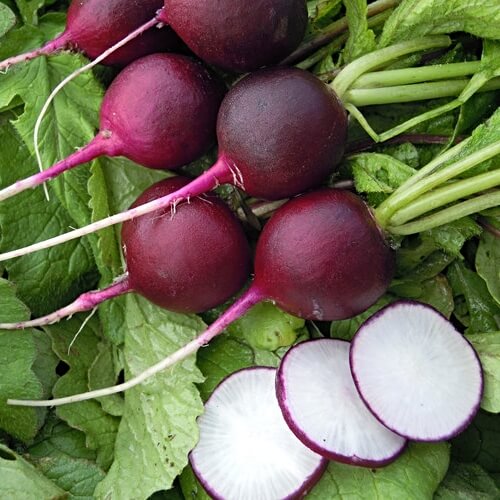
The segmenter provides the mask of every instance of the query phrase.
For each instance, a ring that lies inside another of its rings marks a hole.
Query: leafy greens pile
[[[243,366],[276,365],[287,346],[304,338],[329,335],[350,340],[360,323],[381,306],[402,297],[430,303],[461,327],[480,355],[486,376],[483,410],[469,428],[451,443],[414,444],[393,464],[377,471],[333,463],[308,498],[328,499],[347,498],[499,498],[500,489],[500,208],[495,209],[396,241],[398,270],[389,292],[368,311],[350,320],[316,324],[293,318],[268,304],[260,305],[193,358],[120,396],[88,401],[51,410],[10,407],[5,404],[8,397],[32,399],[63,396],[114,384],[119,376],[132,377],[191,340],[206,325],[201,318],[167,312],[132,294],[102,305],[89,321],[85,314],[42,331],[0,332],[0,497],[17,499],[42,498],[208,498],[189,469],[187,455],[197,441],[196,418],[203,412],[203,402],[222,378]],[[442,107],[432,120],[417,119],[405,135],[375,146],[362,127],[351,119],[348,155],[339,174],[331,178],[331,184],[354,180],[354,186],[375,207],[441,150],[472,133],[477,144],[500,141],[499,91],[475,93],[482,83],[500,75],[500,7],[497,0],[402,0],[380,0],[368,6],[364,0],[309,0],[310,28],[298,66],[309,69],[324,80],[331,80],[340,66],[378,48],[426,34],[453,33],[453,45],[447,50],[399,61],[396,67],[480,60],[473,87],[455,106],[445,106],[452,98],[365,108],[362,115],[376,135],[412,118]],[[76,169],[51,182],[49,202],[40,188],[0,203],[0,252],[21,247],[124,210],[144,189],[167,174],[146,170],[125,160],[104,158],[93,162],[91,169]],[[5,263],[0,272],[0,322],[20,321],[51,312],[92,287],[107,285],[124,270],[117,229],[109,228],[96,235]],[[54,85],[85,62],[82,56],[65,54],[36,60],[0,75],[0,186],[7,185],[34,172],[32,133],[36,117]],[[78,77],[57,96],[39,135],[44,164],[50,165],[90,139],[96,129],[100,102],[113,71],[103,70]],[[41,45],[63,29],[66,3],[52,0],[0,0],[0,59]],[[476,167],[470,175],[498,168],[499,156]],[[241,201],[231,189],[222,192],[233,204]],[[210,160],[206,158],[186,170],[195,173]],[[212,321],[220,311],[210,311],[203,320]]]

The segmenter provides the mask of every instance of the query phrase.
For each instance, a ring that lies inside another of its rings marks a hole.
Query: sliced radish
[[[372,467],[384,465],[395,459],[405,448],[406,440],[383,426],[370,412],[360,398],[352,378],[349,365],[349,343],[341,340],[329,339],[320,339],[301,343],[289,350],[279,366],[276,386],[279,403],[286,421],[297,437],[307,446],[327,458],[347,463]]]
[[[326,467],[327,461],[306,447],[297,439],[286,425],[278,405],[275,392],[275,368],[257,367],[238,371],[227,378],[217,387],[205,405],[205,412],[198,420],[200,431],[199,442],[189,456],[194,472],[212,498],[233,500],[246,499],[272,500],[288,498],[300,498],[317,482]]]
[[[381,310],[361,326],[354,338],[351,346],[350,361],[354,380],[362,398],[374,414],[382,423],[395,432],[410,439],[421,441],[437,441],[450,438],[461,432],[471,421],[479,408],[483,389],[482,369],[478,357],[470,343],[460,334],[446,318],[429,306],[414,302],[401,301],[392,304]]]

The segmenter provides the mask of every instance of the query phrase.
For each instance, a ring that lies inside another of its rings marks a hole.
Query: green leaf
[[[93,261],[89,245],[84,241],[76,241],[44,251],[6,262],[5,266],[9,274],[9,279],[16,283],[19,295],[28,305],[35,316],[43,315],[69,302],[96,280]],[[30,192],[24,192],[0,204],[0,225],[1,231],[0,250],[5,251],[24,246],[40,240],[60,234],[74,224],[73,220],[54,195],[48,203],[41,189],[37,189]],[[3,146],[0,150],[0,185],[5,186],[32,172],[29,163],[33,164],[29,153],[5,115],[0,115],[0,142]]]
[[[195,365],[195,357],[190,357],[181,364],[126,392],[124,414],[120,424],[115,450],[115,459],[109,473],[96,490],[96,498],[105,498],[112,495],[117,498],[146,498],[156,491],[170,488],[174,480],[186,466],[188,453],[196,445],[198,433],[196,419],[204,410],[195,384],[204,380]],[[191,340],[204,326],[199,318],[176,314],[165,311],[134,295],[127,295],[126,302],[125,344],[124,350],[126,378],[133,377]]]
[[[437,500],[491,500],[500,498],[500,491],[490,476],[477,464],[465,464],[452,462],[444,480],[436,492],[434,499]]]
[[[476,266],[477,272],[485,282],[492,297],[500,304],[500,243],[498,237],[485,230],[481,235],[481,237],[476,255]],[[491,224],[498,229],[500,229],[500,219],[487,218],[487,223]]]
[[[481,407],[487,411],[494,413],[500,413],[500,332],[490,332],[484,333],[467,335],[468,340],[471,342],[479,356],[482,365],[484,378],[484,392],[481,404]]]
[[[417,444],[411,443],[405,453],[393,463],[381,469],[372,469],[357,467],[331,462],[322,478],[309,494],[307,498],[311,500],[371,500],[375,498],[387,500],[426,500],[430,499],[445,475],[449,461],[449,448],[446,443],[430,444]]]
[[[16,25],[16,19],[15,15],[9,7],[4,4],[0,3],[0,38],[2,37]]]
[[[353,174],[357,192],[368,193],[375,193],[385,195],[375,198],[380,203],[386,196],[390,194],[404,182],[415,173],[414,169],[388,155],[376,153],[364,153],[353,156],[349,161]]]
[[[476,416],[474,420],[464,432],[452,440],[452,446],[451,450],[452,458],[462,462],[475,462],[490,473],[496,473],[500,472],[500,415],[496,415],[481,411]]]
[[[384,47],[397,42],[432,34],[440,34],[464,31],[480,37],[495,39],[500,39],[500,13],[497,0],[448,0],[444,2],[440,0],[403,0],[385,24],[383,32],[379,41],[379,46]]]
[[[343,55],[345,62],[348,63],[361,56],[376,49],[375,36],[374,32],[368,28],[367,13],[367,0],[343,0],[346,10],[346,14],[349,30],[349,37],[344,50]]]
[[[467,308],[467,314],[459,317],[460,321],[468,327],[467,333],[475,333],[495,331],[499,328],[498,322],[500,321],[500,307],[492,298],[487,289],[485,282],[473,271],[469,269],[461,262],[455,261],[448,269],[447,276],[453,290],[455,298],[460,296],[464,298]]]
[[[421,240],[427,239],[433,242],[436,250],[441,250],[453,256],[458,256],[465,242],[472,238],[481,234],[481,228],[470,216],[457,220],[445,225],[420,233]]]
[[[38,19],[37,12],[43,7],[48,4],[53,3],[53,1],[49,0],[14,0],[22,16],[24,21],[29,24],[36,24]]]
[[[49,361],[43,365],[39,356],[43,350],[34,338],[34,329],[22,331],[0,331],[0,428],[23,441],[28,441],[35,436],[42,424],[46,411],[38,409],[7,406],[6,402],[7,398],[22,398],[35,399],[43,397],[45,390],[41,381],[37,376],[37,372],[50,386],[50,370],[54,370],[54,364]],[[19,301],[15,295],[13,286],[5,280],[0,279],[0,321],[21,321],[29,318],[29,312],[24,304]],[[37,367],[37,358],[40,360]]]
[[[34,465],[49,479],[60,488],[69,494],[66,498],[77,500],[93,500],[96,487],[105,477],[105,472],[95,464],[86,460],[64,457],[50,458],[46,457],[34,461]]]
[[[59,379],[54,388],[53,393],[54,397],[63,397],[88,390],[88,372],[98,353],[99,338],[97,334],[99,325],[94,319],[90,320],[74,341],[77,334],[82,326],[82,319],[75,318],[45,328],[52,340],[54,350],[61,359],[70,366],[69,371]],[[83,431],[87,438],[87,446],[97,452],[97,464],[105,470],[109,468],[113,460],[114,447],[119,420],[105,412],[99,403],[94,400],[90,400],[71,405],[61,406],[56,409],[56,415],[74,428]]]
[[[3,498],[8,499],[38,500],[42,499],[61,500],[66,497],[65,492],[48,479],[34,467],[21,457],[6,447],[0,444],[0,477],[1,493]]]
[[[197,479],[191,467],[189,466],[184,470],[179,479],[183,495],[185,499],[196,500],[211,500],[212,497],[209,496],[204,489]]]

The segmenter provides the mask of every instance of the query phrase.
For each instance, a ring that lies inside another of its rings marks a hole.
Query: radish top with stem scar
[[[45,171],[19,181],[0,191],[0,201],[8,198],[26,189],[35,187],[78,165],[88,162],[101,155],[124,156],[149,168],[176,168],[194,160],[207,151],[214,141],[217,114],[225,89],[224,85],[217,79],[200,63],[185,56],[173,54],[153,54],[137,60],[122,71],[113,82],[106,93],[100,112],[100,131],[90,143]]]

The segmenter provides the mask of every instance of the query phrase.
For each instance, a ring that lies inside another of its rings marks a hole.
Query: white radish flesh
[[[275,392],[275,368],[256,367],[239,371],[231,375],[219,385],[205,405],[205,412],[198,420],[200,431],[200,440],[190,455],[190,460],[196,475],[212,498],[238,500],[246,499],[272,500],[288,498],[299,498],[315,484],[326,467],[327,461],[304,446],[287,427],[278,405]]]
[[[288,424],[297,437],[310,448],[329,459],[362,466],[374,467],[384,465],[394,460],[405,448],[406,440],[383,426],[369,411],[359,396],[351,375],[349,364],[349,342],[332,339],[320,339],[299,344],[288,352],[279,367],[276,386],[279,403]]]
[[[381,310],[361,326],[351,345],[350,362],[354,380],[362,398],[376,417],[385,425],[395,432],[412,440],[425,441],[438,441],[448,439],[460,433],[471,421],[479,408],[483,390],[482,370],[478,357],[471,345],[446,318],[429,306],[415,302],[399,301]]]

